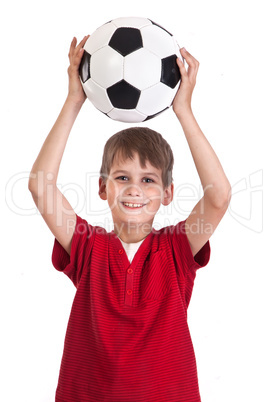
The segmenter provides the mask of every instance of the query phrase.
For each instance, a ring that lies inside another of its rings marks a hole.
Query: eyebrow
[[[124,170],[117,170],[113,172],[111,172],[112,175],[123,174],[128,175],[129,173],[128,171]],[[153,176],[158,178],[161,177],[157,174],[153,172],[144,172],[143,171],[142,176]]]

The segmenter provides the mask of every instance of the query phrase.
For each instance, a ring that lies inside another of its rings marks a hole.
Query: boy
[[[115,230],[108,234],[104,229],[92,226],[77,216],[56,185],[58,171],[67,140],[73,124],[85,99],[78,72],[86,37],[78,45],[75,37],[70,45],[69,90],[66,101],[33,166],[29,181],[29,188],[36,204],[55,238],[52,260],[55,267],[70,277],[77,289],[68,325],[56,397],[56,402],[86,402],[91,401],[130,402],[200,402],[195,358],[187,323],[187,310],[197,269],[207,264],[210,252],[209,239],[225,213],[230,199],[230,185],[216,155],[197,124],[191,109],[191,99],[198,69],[198,62],[183,48],[181,52],[188,65],[188,69],[178,60],[181,76],[181,84],[173,103],[173,109],[185,133],[204,191],[204,195],[185,222],[156,231],[152,227],[155,215],[161,204],[168,205],[173,197],[172,169],[173,165],[172,151],[160,134],[145,128],[128,129],[114,135],[106,143],[99,182],[99,196],[109,202]]]

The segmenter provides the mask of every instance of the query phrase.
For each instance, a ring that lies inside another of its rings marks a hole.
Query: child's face
[[[125,224],[147,224],[152,225],[154,217],[160,207],[161,203],[167,205],[171,202],[173,194],[173,184],[164,190],[162,179],[162,171],[147,162],[145,167],[141,166],[138,154],[134,154],[134,158],[123,161],[122,159],[116,158],[111,168],[109,176],[105,183],[100,179],[100,194],[101,198],[107,200],[112,213],[114,223],[118,226]]]

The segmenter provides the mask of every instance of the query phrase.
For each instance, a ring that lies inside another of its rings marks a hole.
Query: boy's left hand
[[[177,57],[177,63],[180,70],[181,76],[181,82],[177,93],[173,101],[173,109],[175,113],[178,117],[186,111],[191,111],[191,101],[192,95],[196,82],[196,78],[199,66],[199,62],[187,51],[183,47],[180,51],[182,56],[185,60],[188,66],[187,70],[185,66],[181,60]]]

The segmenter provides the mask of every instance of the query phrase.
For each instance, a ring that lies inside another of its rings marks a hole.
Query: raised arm
[[[184,49],[180,50],[188,65],[188,69],[186,69],[183,63],[178,59],[178,65],[180,69],[182,79],[180,87],[173,103],[173,109],[181,124],[195,164],[203,189],[204,194],[202,199],[197,204],[186,221],[186,232],[194,256],[200,250],[210,237],[214,231],[227,210],[231,195],[231,187],[218,158],[199,126],[193,114],[191,106],[191,99],[196,80],[199,64],[197,60]]]
[[[71,44],[69,54],[70,65],[68,69],[69,81],[69,86],[68,95],[61,111],[55,123],[47,137],[32,168],[29,179],[28,187],[39,210],[42,216],[53,234],[68,253],[70,253],[71,247],[71,243],[76,221],[76,215],[68,201],[59,190],[57,186],[57,178],[62,158],[70,132],[78,114],[86,98],[81,85],[78,72],[79,67],[83,53],[83,47],[88,37],[85,37],[78,45],[75,37]]]

